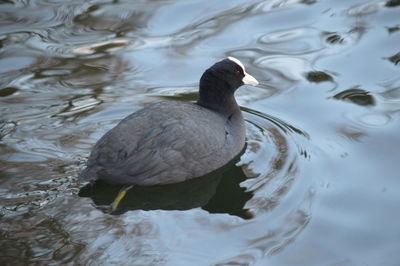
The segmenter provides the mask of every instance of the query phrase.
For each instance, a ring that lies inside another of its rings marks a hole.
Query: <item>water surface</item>
[[[400,1],[299,1],[276,0],[258,1],[178,1],[60,1],[46,0],[18,1],[0,1],[0,261],[2,265],[49,265],[66,263],[73,265],[400,265],[400,193],[400,133],[400,34]],[[203,179],[169,189],[161,188],[137,190],[130,194],[119,213],[109,214],[107,207],[118,188],[100,185],[96,190],[76,180],[95,141],[128,114],[152,102],[172,99],[195,100],[199,76],[213,63],[227,56],[237,56],[260,82],[258,87],[243,86],[235,95],[246,117],[247,146],[240,158],[220,171]]]

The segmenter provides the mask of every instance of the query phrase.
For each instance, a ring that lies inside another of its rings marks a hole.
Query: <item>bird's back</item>
[[[101,179],[109,183],[120,184],[152,185],[174,183],[201,176],[226,164],[240,152],[244,145],[244,128],[243,119],[240,110],[233,116],[227,117],[193,103],[169,101],[154,104],[138,111],[125,118],[115,127],[104,135],[96,144],[88,160],[87,168],[82,172],[81,177],[92,180]]]

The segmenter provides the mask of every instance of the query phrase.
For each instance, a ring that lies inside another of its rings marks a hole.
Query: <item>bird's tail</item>
[[[78,179],[86,181],[93,181],[97,179],[97,171],[98,169],[91,168],[87,167],[78,175]]]

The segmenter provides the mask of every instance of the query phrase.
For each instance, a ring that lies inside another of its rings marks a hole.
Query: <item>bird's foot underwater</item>
[[[129,185],[131,186],[124,187],[120,190],[118,194],[110,206],[111,208],[111,212],[115,212],[118,208],[121,202],[125,197],[127,192],[135,186],[133,185]]]

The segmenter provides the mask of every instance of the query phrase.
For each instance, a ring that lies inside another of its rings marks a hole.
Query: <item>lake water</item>
[[[0,8],[0,265],[336,265],[400,265],[400,1],[345,1],[291,0],[243,1],[167,0],[115,1],[1,0]],[[94,143],[125,116],[152,102],[171,99],[195,100],[199,78],[205,69],[226,56],[237,56],[260,82],[258,87],[242,86],[235,95],[246,117],[247,147],[239,159],[218,172],[195,181],[170,187],[134,188],[124,200],[118,213],[109,213],[108,207],[119,188],[102,184],[92,187],[76,180]]]

